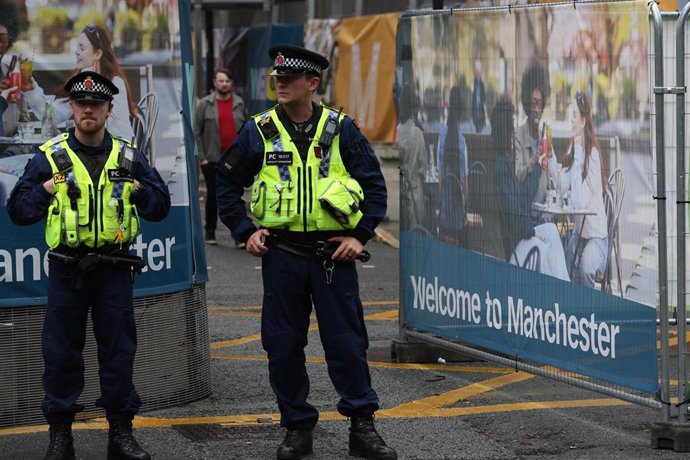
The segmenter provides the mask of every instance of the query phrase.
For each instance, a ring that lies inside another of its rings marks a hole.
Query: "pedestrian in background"
[[[194,116],[194,131],[196,139],[200,167],[206,184],[205,223],[205,239],[207,244],[217,244],[215,233],[217,225],[216,182],[215,168],[219,157],[233,142],[246,119],[246,109],[243,99],[237,94],[233,94],[233,81],[231,71],[225,68],[221,68],[216,71],[213,79],[214,91],[199,101]],[[239,248],[244,248],[244,242],[236,241],[235,246]]]
[[[255,116],[220,160],[218,167],[218,201],[221,220],[231,229],[234,238],[246,243],[248,253],[261,258],[264,295],[262,315],[262,344],[268,355],[270,380],[281,414],[281,426],[287,428],[286,436],[276,452],[279,459],[297,459],[312,453],[312,432],[319,418],[318,410],[307,402],[309,383],[305,365],[305,353],[312,303],[315,308],[330,378],[340,396],[337,411],[351,420],[349,454],[375,459],[397,459],[397,453],[386,444],[374,427],[373,414],[379,407],[379,398],[372,388],[366,353],[368,341],[358,283],[355,261],[385,214],[387,193],[379,162],[368,142],[351,119],[337,110],[312,102],[312,96],[319,84],[321,71],[330,65],[326,58],[309,50],[288,45],[270,47],[269,54],[274,61],[272,76],[276,76],[277,106]],[[259,230],[247,215],[242,199],[244,188],[252,185],[252,211],[260,226]],[[318,241],[329,241],[333,246],[329,254],[319,251],[325,246]]]
[[[129,253],[129,246],[140,232],[139,216],[152,221],[160,221],[169,213],[170,201],[168,189],[156,170],[150,167],[144,155],[125,140],[111,135],[104,127],[113,107],[112,99],[119,90],[109,79],[95,72],[87,71],[76,74],[65,84],[74,116],[75,128],[48,141],[40,147],[14,188],[7,203],[8,214],[16,225],[30,225],[47,218],[45,231],[49,252],[48,304],[42,332],[42,350],[44,362],[42,412],[50,426],[50,443],[45,459],[50,460],[69,460],[75,458],[72,429],[75,414],[84,409],[77,401],[84,386],[84,362],[83,357],[87,320],[90,310],[98,352],[101,395],[95,404],[105,410],[109,426],[108,459],[149,459],[150,455],[140,447],[132,434],[132,420],[142,404],[133,383],[133,366],[137,343],[133,306],[133,278],[135,270],[141,270],[144,261]]]

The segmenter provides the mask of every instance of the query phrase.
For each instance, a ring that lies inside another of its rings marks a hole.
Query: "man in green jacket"
[[[205,238],[207,244],[218,244],[215,235],[217,218],[215,166],[220,154],[230,146],[236,137],[239,130],[246,120],[246,109],[243,99],[237,94],[233,94],[233,80],[231,71],[225,68],[220,68],[215,73],[213,83],[215,91],[200,100],[197,106],[194,117],[194,130],[197,146],[200,166],[207,187],[205,213]],[[236,247],[244,247],[243,243],[235,242]]]

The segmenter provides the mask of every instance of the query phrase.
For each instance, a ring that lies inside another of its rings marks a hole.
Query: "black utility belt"
[[[80,272],[87,272],[107,266],[113,266],[125,268],[130,268],[138,272],[142,270],[145,265],[143,259],[137,256],[121,252],[108,254],[92,253],[73,255],[63,253],[55,250],[48,251],[49,260],[58,261],[70,265],[74,265]]]
[[[318,241],[311,243],[297,243],[286,239],[276,234],[272,233],[267,236],[262,236],[262,242],[268,247],[275,247],[300,256],[307,257],[316,257],[329,260],[340,245],[340,241]],[[364,249],[357,258],[362,262],[367,262],[370,258],[370,253]]]

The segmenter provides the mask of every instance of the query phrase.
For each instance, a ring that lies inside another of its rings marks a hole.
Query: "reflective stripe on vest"
[[[133,242],[138,234],[140,227],[136,206],[130,203],[130,197],[133,190],[133,182],[119,166],[120,149],[131,148],[126,142],[113,137],[111,151],[102,171],[97,184],[93,184],[89,172],[76,154],[67,144],[67,135],[59,135],[39,147],[46,155],[52,169],[55,189],[55,193],[51,200],[46,223],[46,242],[51,249],[63,244],[71,248],[82,245],[94,248],[112,244]],[[60,171],[52,157],[52,152],[64,150],[72,161],[72,167],[65,171]]]
[[[274,108],[253,117],[259,131],[264,141],[264,156],[262,168],[252,187],[251,211],[261,225],[268,228],[296,231],[332,230],[351,229],[355,227],[363,215],[357,208],[345,219],[337,219],[323,209],[319,202],[319,197],[334,182],[348,184],[358,191],[355,196],[362,196],[361,187],[351,178],[342,161],[339,145],[339,134],[334,138],[329,152],[324,152],[318,143],[329,115],[338,117],[338,112],[323,105],[323,110],[307,153],[306,164],[302,159],[296,146],[285,127],[280,121]],[[291,154],[291,164],[266,164],[272,152],[283,152]],[[275,125],[279,135],[266,139],[259,123],[265,124],[268,116]],[[324,171],[327,177],[320,177],[320,169]],[[345,117],[341,113],[338,123]],[[325,166],[323,156],[327,157]]]

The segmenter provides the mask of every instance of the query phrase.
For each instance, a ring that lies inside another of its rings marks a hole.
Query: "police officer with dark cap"
[[[379,398],[372,388],[366,353],[368,342],[359,291],[355,260],[362,257],[364,247],[385,214],[387,193],[379,162],[367,140],[351,119],[339,110],[312,102],[312,96],[319,83],[321,71],[330,65],[322,55],[289,44],[270,47],[278,105],[253,117],[246,123],[233,144],[222,156],[217,167],[217,200],[221,220],[230,228],[235,239],[246,243],[246,249],[252,256],[261,257],[264,292],[262,316],[262,344],[268,355],[270,384],[276,396],[281,415],[281,425],[288,431],[277,451],[278,459],[297,459],[312,453],[312,431],[318,420],[318,410],[307,402],[309,387],[304,351],[313,303],[316,312],[329,375],[340,397],[338,412],[350,419],[349,453],[373,459],[396,459],[398,454],[384,442],[374,427],[373,416],[379,407]],[[242,198],[244,188],[252,186],[251,212],[260,225],[258,229],[247,215]]]
[[[64,86],[69,94],[75,128],[42,144],[14,188],[7,203],[7,210],[14,224],[27,225],[46,219],[45,233],[49,260],[48,304],[42,332],[42,350],[44,362],[42,411],[50,426],[50,443],[45,459],[75,459],[71,424],[76,414],[84,408],[77,402],[84,385],[84,363],[82,353],[85,341],[87,317],[90,310],[98,351],[101,396],[95,403],[105,410],[109,426],[108,459],[149,459],[150,455],[139,446],[132,434],[132,420],[142,403],[133,385],[133,364],[137,343],[132,300],[134,273],[143,267],[143,260],[129,253],[129,246],[140,232],[139,217],[157,222],[167,216],[170,207],[170,197],[167,187],[156,170],[151,167],[142,153],[126,140],[112,136],[104,127],[112,108],[112,98],[118,91],[113,83],[98,73],[88,71],[76,74]]]

